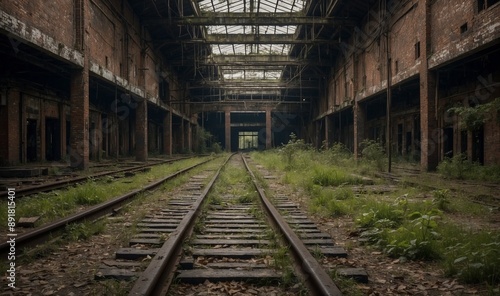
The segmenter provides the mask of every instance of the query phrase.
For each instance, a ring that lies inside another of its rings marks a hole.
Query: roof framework
[[[206,28],[208,34],[207,41],[212,44],[211,49],[214,56],[228,56],[242,55],[247,56],[256,56],[265,55],[285,57],[289,54],[292,43],[296,41],[294,35],[297,29],[296,25],[286,23],[286,18],[296,17],[297,21],[303,14],[304,0],[229,0],[225,1],[213,0],[203,0],[198,3],[201,13],[209,16]],[[264,68],[258,69],[254,68],[249,58],[244,65],[238,69],[225,66],[218,67],[221,74],[219,80],[225,88],[243,88],[253,85],[258,85],[259,82],[268,81],[279,83],[283,74],[283,69],[275,68]],[[233,25],[241,15],[245,17],[240,19],[242,25]],[[217,25],[224,22],[214,20],[225,20],[226,25]],[[276,20],[276,24],[272,24],[270,19]],[[232,80],[236,82],[233,84],[227,82]],[[250,82],[242,84],[241,80]],[[276,83],[276,89],[280,88]],[[210,25],[211,20],[214,25]]]
[[[174,0],[158,0],[152,1],[128,0],[141,19],[151,37],[150,42],[163,53],[167,63],[189,85],[186,90],[196,103],[231,100],[247,101],[252,100],[291,102],[311,102],[321,96],[336,56],[343,53],[337,44],[352,37],[354,25],[365,16],[371,6],[376,5],[380,1],[372,0]]]

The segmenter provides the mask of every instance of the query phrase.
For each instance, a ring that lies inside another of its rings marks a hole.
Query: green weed
[[[446,158],[438,165],[437,170],[444,178],[458,179],[477,180],[481,181],[500,182],[500,166],[496,165],[487,166],[483,166],[478,163],[473,162],[467,159],[467,156],[464,154],[459,154],[450,158]]]

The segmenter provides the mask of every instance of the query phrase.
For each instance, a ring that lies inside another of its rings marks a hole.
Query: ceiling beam
[[[219,65],[221,71],[244,71],[242,70],[249,71],[282,71],[283,69],[283,65],[265,65],[243,64],[232,64],[230,65]]]
[[[227,80],[223,81],[213,80],[206,80],[190,86],[191,89],[198,88],[215,87],[219,87],[227,89],[240,89],[244,90],[249,89],[289,89],[293,88],[304,89],[319,89],[319,81],[297,81],[289,82],[276,79],[267,81],[263,80]]]
[[[186,65],[189,61],[194,62],[199,65],[228,66],[268,66],[281,67],[291,65],[310,65],[312,62],[314,65],[314,61],[309,61],[293,58],[286,55],[270,55],[250,54],[246,55],[240,54],[242,55],[216,55],[205,58],[207,59],[189,60],[179,60],[170,62],[173,65]]]
[[[265,34],[261,35],[245,34],[208,34],[205,39],[197,38],[181,40],[180,39],[172,40],[161,40],[166,43],[175,44],[226,44],[230,45],[235,44],[320,44],[338,44],[339,41],[318,39],[295,39],[294,34]]]
[[[253,13],[205,13],[200,16],[195,16],[179,18],[157,18],[145,20],[145,25],[150,26],[166,24],[171,25],[187,25],[218,26],[233,26],[237,25],[246,26],[257,26],[274,25],[279,26],[302,25],[317,25],[340,26],[353,26],[354,22],[346,18],[328,18],[304,16],[297,13],[261,13],[257,14]]]
[[[248,111],[257,112],[259,111],[264,112],[270,108],[271,108],[273,112],[294,113],[301,112],[309,112],[309,102],[289,102],[272,100],[266,101],[268,100],[259,101],[261,100],[229,100],[225,101],[219,101],[203,102],[191,104],[191,110],[193,113],[208,112],[221,112],[225,111],[240,112],[244,112]]]

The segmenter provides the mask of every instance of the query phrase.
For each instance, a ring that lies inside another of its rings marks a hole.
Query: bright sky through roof
[[[202,0],[198,4],[202,13],[267,13],[282,13],[299,12],[304,9],[305,0]],[[215,55],[251,55],[255,54],[266,55],[288,55],[291,46],[286,44],[232,44],[228,45],[212,45],[212,53]],[[296,26],[233,26],[207,26],[207,34],[252,34],[259,35],[268,34],[272,35],[277,34],[294,34],[297,28]],[[265,70],[246,69],[230,70],[221,68],[223,79],[276,79],[281,77],[282,70],[273,69]]]

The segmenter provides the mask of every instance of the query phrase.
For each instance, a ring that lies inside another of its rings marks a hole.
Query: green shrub
[[[380,171],[384,170],[387,164],[387,160],[384,151],[384,149],[381,144],[373,140],[365,140],[361,143],[362,151],[362,159],[363,161],[375,166]]]
[[[313,167],[313,172],[312,179],[314,184],[322,186],[338,186],[344,184],[357,184],[361,182],[361,180],[351,175],[349,175],[333,167],[326,167],[321,165],[317,165]]]
[[[454,226],[448,226],[447,241],[443,243],[448,245],[444,251],[443,265],[447,276],[457,276],[462,282],[473,284],[479,283],[487,281],[491,286],[500,283],[500,234],[489,231],[464,231]]]
[[[94,205],[104,201],[106,197],[106,192],[92,180],[90,180],[77,187],[71,193],[72,197],[77,205]]]
[[[435,230],[438,225],[436,220],[440,218],[437,211],[431,210],[430,212],[423,214],[419,212],[415,212],[409,215],[410,221],[396,230],[388,232],[387,240],[389,242],[385,248],[385,252],[391,256],[396,257],[404,257],[410,259],[424,259],[429,260],[434,259],[438,259],[440,256],[437,246],[436,241],[440,236]]]
[[[342,187],[334,189],[326,188],[322,188],[319,186],[315,185],[313,189],[312,188],[313,197],[311,201],[311,210],[316,213],[331,217],[336,217],[344,215],[349,212],[348,206],[341,201],[345,200],[350,199],[354,197],[353,191],[349,188],[342,188]]]
[[[449,196],[449,190],[447,189],[440,189],[442,190],[437,190],[433,191],[433,202],[436,206],[439,209],[443,211],[449,211],[449,203],[450,205]]]
[[[496,165],[487,166],[483,166],[478,163],[468,160],[465,154],[458,154],[451,158],[446,158],[438,165],[437,170],[442,176],[446,178],[459,179],[464,179],[485,181],[496,182],[500,182],[500,166]]]
[[[298,139],[296,135],[293,133],[291,133],[289,142],[280,149],[281,154],[282,154],[288,169],[290,169],[294,168],[294,164],[295,158],[299,151],[308,150],[311,146],[306,144],[305,143],[303,139]]]
[[[464,179],[467,171],[471,170],[473,164],[471,161],[467,160],[467,156],[464,154],[459,154],[450,158],[446,158],[437,166],[437,171],[444,176],[449,178]]]

